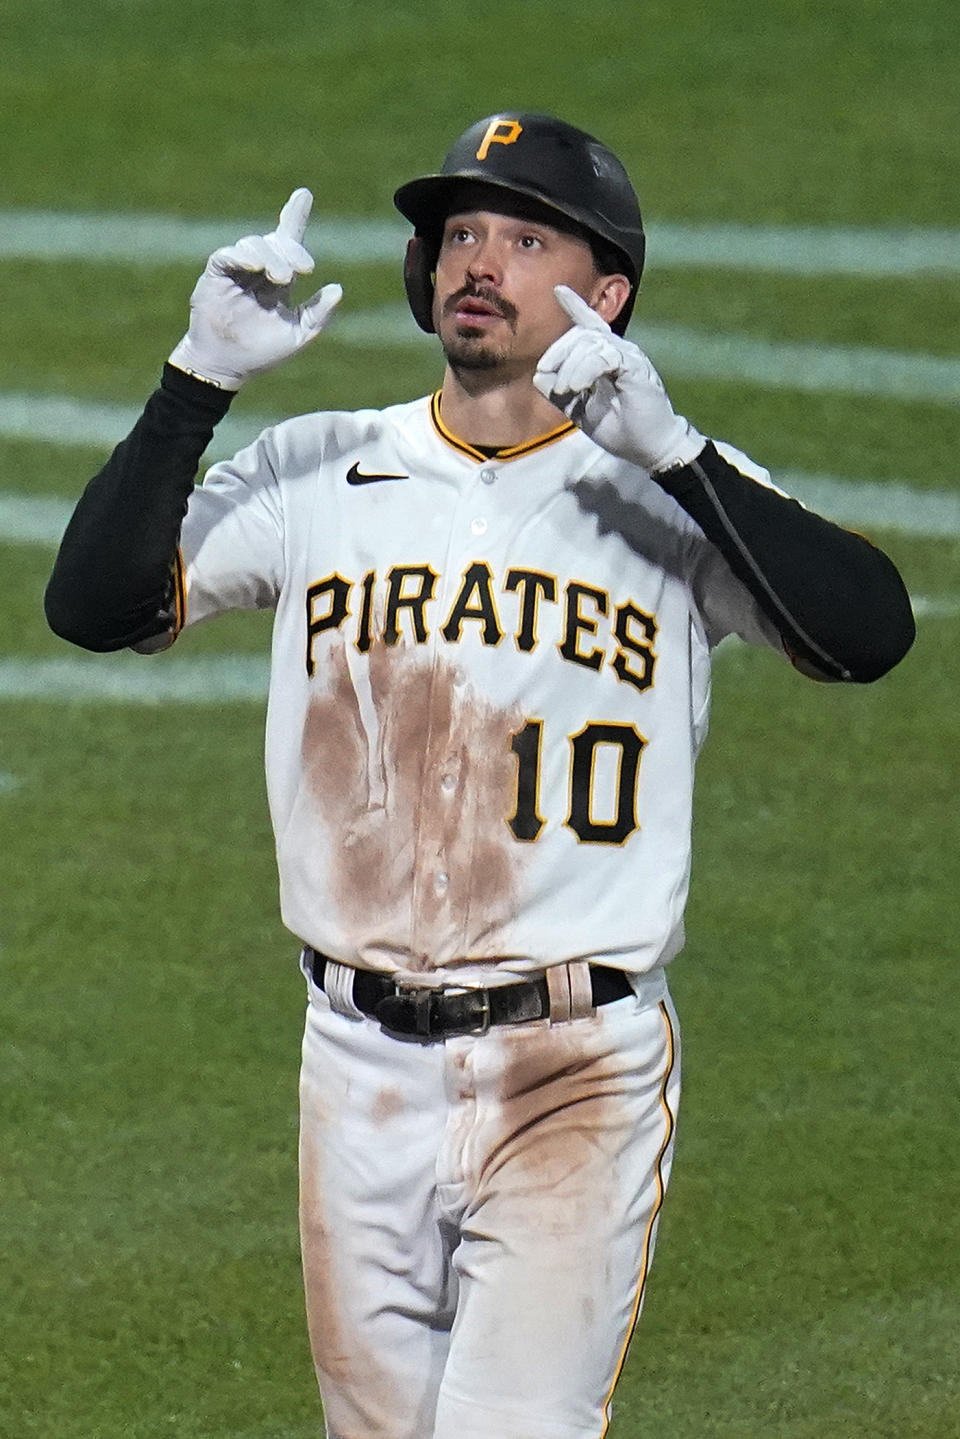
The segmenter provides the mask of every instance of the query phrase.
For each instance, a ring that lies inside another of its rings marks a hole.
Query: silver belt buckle
[[[491,1022],[489,990],[480,987],[450,984],[442,984],[436,987],[436,991],[441,994],[464,995],[480,996],[481,1002],[481,1012],[479,1020],[469,1027],[452,1029],[450,1033],[456,1035],[482,1035],[488,1032]]]

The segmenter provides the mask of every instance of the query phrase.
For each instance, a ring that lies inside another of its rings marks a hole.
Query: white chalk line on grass
[[[0,392],[0,438],[109,451],[131,430],[141,412],[142,406],[96,402],[55,395]],[[229,415],[218,425],[214,438],[205,455],[206,462],[228,457],[256,438],[260,431],[277,422],[274,416],[241,413]]]
[[[648,353],[666,377],[745,382],[763,389],[784,389],[807,393],[842,393],[889,398],[911,403],[954,404],[960,401],[960,358],[863,346],[835,345],[810,341],[777,341],[744,333],[712,333],[674,324],[646,322],[640,316],[629,327],[628,336]],[[417,346],[436,342],[416,327],[405,305],[399,304],[336,316],[329,333],[330,340],[376,348]]]
[[[0,491],[0,542],[15,545],[50,547],[58,545],[73,508],[73,502],[56,497],[41,495],[32,496]]]
[[[169,656],[149,658],[123,653],[105,657],[82,655],[51,659],[0,658],[0,701],[38,701],[46,703],[116,703],[149,706],[173,704],[217,705],[231,703],[264,702],[268,691],[269,657],[235,654],[180,659]],[[960,595],[948,596],[914,596],[912,602],[916,616],[925,620],[955,618],[960,612]],[[725,651],[721,645],[716,656],[721,660]]]
[[[246,234],[265,233],[276,225],[276,216],[250,220],[196,219],[163,214],[125,214],[112,212],[81,214],[50,211],[0,210],[0,258],[59,262],[72,260],[89,263],[122,263],[147,266],[202,263],[208,254]],[[304,240],[321,265],[336,263],[362,266],[401,261],[411,229],[400,221],[358,217],[353,219],[328,218],[312,221]]]
[[[127,703],[135,704],[245,702],[262,701],[267,694],[269,663],[267,656],[228,654],[213,657],[171,658],[148,658],[124,652],[107,657],[81,655],[51,659],[0,658],[0,700],[25,700]]]
[[[960,536],[960,493],[944,490],[922,490],[900,481],[885,482],[841,479],[837,477],[790,470],[775,473],[775,482],[807,506],[839,524],[869,533],[875,530],[892,530],[919,539],[954,539]]]
[[[956,404],[960,399],[960,358],[907,351],[894,351],[876,347],[837,345],[811,341],[778,341],[741,332],[713,333],[675,324],[647,322],[640,317],[632,322],[627,335],[650,355],[667,380],[681,378],[746,383],[764,389],[783,389],[806,393],[840,393],[887,398],[909,403]],[[405,305],[398,304],[337,316],[329,332],[330,340],[376,348],[417,346],[435,341],[416,328]]]
[[[960,595],[927,596],[921,595],[911,596],[911,602],[916,618],[921,619],[940,619],[953,618],[960,613]]]
[[[921,490],[900,482],[861,481],[795,471],[775,473],[775,482],[804,503],[838,523],[868,532],[891,529],[918,539],[952,539],[960,537],[960,493],[938,490]],[[0,542],[17,545],[33,545],[52,548],[58,544],[73,508],[73,501],[47,495],[32,496],[0,490]]]
[[[648,263],[652,268],[708,267],[812,276],[834,274],[877,278],[942,273],[960,273],[960,231],[919,227],[886,228],[685,223],[648,219]],[[0,258],[150,265],[200,262],[214,249],[249,233],[261,233],[274,227],[275,215],[252,220],[188,218],[168,214],[78,213],[32,210],[0,210]],[[411,229],[394,218],[320,217],[309,225],[305,241],[322,266],[399,263]]]
[[[869,347],[842,346],[812,342],[782,342],[740,333],[710,334],[679,326],[636,323],[629,336],[642,346],[668,376],[748,384],[760,388],[812,393],[834,393],[891,399],[907,403],[956,404],[960,399],[960,359]]]
[[[837,393],[950,406],[960,400],[960,359],[869,348],[774,342],[747,335],[711,335],[672,325],[635,325],[630,332],[647,350],[669,383],[673,378],[691,378],[808,393]],[[0,391],[0,438],[93,448],[111,447],[131,429],[141,407],[54,395]],[[329,340],[380,348],[416,346],[432,340],[418,331],[404,306],[386,306],[381,309],[339,317]],[[245,413],[240,407],[219,425],[207,454],[208,460],[227,457],[275,421],[275,417]]]

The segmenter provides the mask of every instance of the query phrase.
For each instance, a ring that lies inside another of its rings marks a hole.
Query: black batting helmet
[[[433,332],[432,311],[434,276],[444,222],[466,185],[486,185],[529,201],[544,221],[564,221],[616,260],[616,268],[630,279],[630,294],[611,328],[622,336],[631,315],[644,264],[645,240],[638,200],[626,170],[613,152],[591,135],[553,117],[536,113],[508,112],[481,119],[462,134],[446,156],[441,171],[411,181],[397,189],[393,202],[415,228],[415,237],[409,242],[404,272],[408,300],[416,321],[427,333]]]

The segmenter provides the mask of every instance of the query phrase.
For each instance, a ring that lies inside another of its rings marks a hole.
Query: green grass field
[[[908,488],[906,511],[877,502],[857,523],[894,555],[918,604],[919,640],[903,666],[873,688],[850,690],[809,684],[767,656],[733,646],[717,658],[713,731],[701,764],[688,947],[672,977],[684,1029],[686,1086],[674,1174],[646,1308],[620,1390],[610,1439],[958,1439],[960,1435],[960,1225],[957,743],[960,670],[959,383],[952,397],[928,377],[960,372],[959,30],[949,0],[794,0],[525,5],[305,5],[123,0],[5,0],[0,19],[5,154],[0,195],[0,855],[0,1243],[3,1253],[0,1439],[305,1439],[323,1432],[303,1324],[296,1232],[296,1083],[302,996],[294,941],[280,927],[262,773],[262,702],[202,693],[192,702],[145,702],[97,690],[130,659],[85,660],[45,630],[40,603],[54,544],[21,528],[41,501],[73,499],[110,448],[42,410],[39,400],[137,407],[184,326],[187,297],[202,261],[13,253],[5,222],[27,211],[219,221],[229,242],[239,217],[269,219],[294,185],[309,184],[324,216],[389,222],[394,185],[435,164],[465,124],[506,104],[551,110],[596,132],[624,155],[649,216],[649,264],[635,326],[733,337],[730,364],[706,375],[654,355],[680,410],[774,468],[844,481]],[[832,274],[671,262],[657,227],[725,224],[952,235],[952,262],[891,277],[871,263]],[[235,406],[239,418],[389,402],[424,392],[440,372],[427,343],[361,344],[334,330],[291,367],[250,386]],[[263,617],[237,616],[185,636],[171,655],[136,663],[162,678],[228,655],[255,659],[268,641]],[[343,318],[403,300],[397,260],[317,266],[344,284]],[[749,344],[764,342],[836,358],[836,383],[744,376]],[[916,359],[915,380],[859,384],[878,352]],[[938,527],[922,519],[946,495]]]

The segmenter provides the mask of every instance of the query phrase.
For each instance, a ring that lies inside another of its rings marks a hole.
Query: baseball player
[[[679,1035],[664,970],[682,946],[695,760],[707,728],[711,650],[730,633],[769,648],[815,679],[872,682],[900,660],[914,638],[909,602],[896,568],[879,549],[788,499],[756,464],[675,413],[652,363],[625,335],[645,260],[637,196],[619,159],[589,134],[543,114],[505,113],[480,120],[456,141],[440,170],[401,186],[395,203],[413,225],[404,278],[417,324],[437,334],[446,362],[437,393],[381,410],[310,414],[281,423],[193,487],[200,456],[237,389],[313,340],[334,315],[338,285],[292,306],[290,284],[314,268],[303,242],[312,197],[296,190],[271,234],[246,238],[212,255],[192,295],[190,322],[141,418],[79,500],[46,594],[49,624],[88,649],[160,649],[187,625],[232,608],[275,610],[265,758],[285,924],[299,940],[308,996],[301,1083],[301,1226],[309,1330],[329,1439],[597,1439],[608,1430],[611,1400],[640,1311],[672,1160],[680,1081]]]

